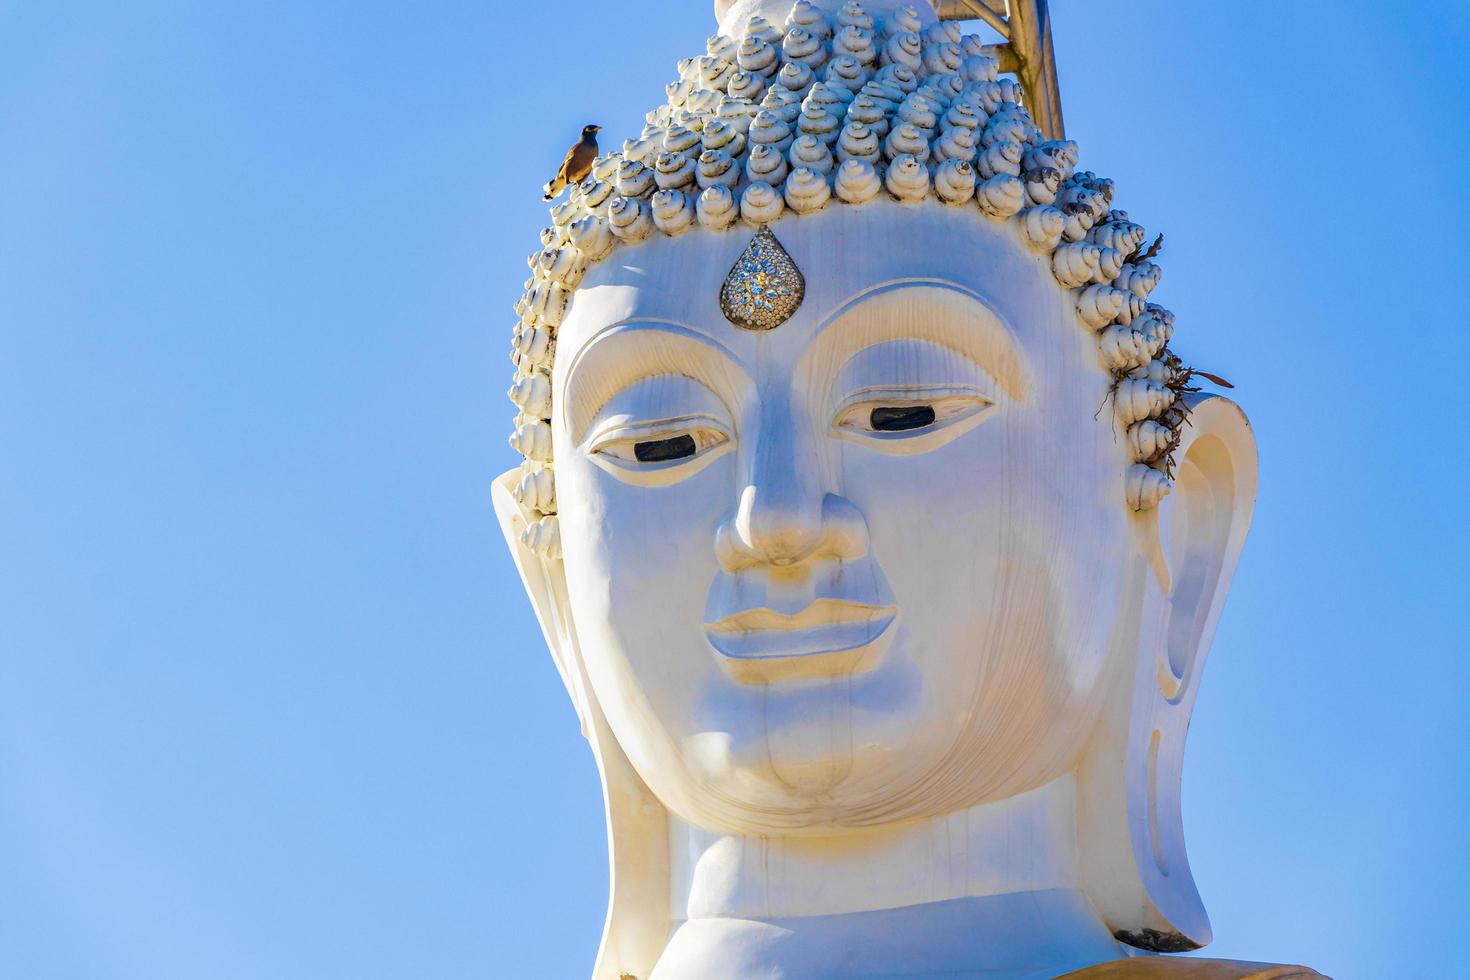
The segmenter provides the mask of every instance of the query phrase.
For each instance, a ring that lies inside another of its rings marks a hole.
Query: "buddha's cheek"
[[[558,468],[558,480],[568,488],[561,517],[567,581],[582,654],[592,686],[619,740],[636,764],[666,771],[683,768],[669,755],[682,738],[699,730],[693,693],[705,689],[717,669],[703,632],[703,609],[718,566],[712,544],[716,527],[727,510],[733,458],[727,456],[677,485],[649,488],[623,483],[587,461],[575,460]]]

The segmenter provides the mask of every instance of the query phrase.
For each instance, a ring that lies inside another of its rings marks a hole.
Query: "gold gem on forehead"
[[[720,291],[720,306],[725,317],[738,327],[749,330],[771,330],[781,325],[795,313],[804,299],[805,282],[802,274],[792,259],[769,229],[762,227],[750,242],[732,267]]]

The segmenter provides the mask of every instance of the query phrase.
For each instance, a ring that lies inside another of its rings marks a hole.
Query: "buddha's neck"
[[[752,15],[760,15],[778,27],[783,25],[795,4],[795,0],[716,0],[716,13],[722,33],[738,37],[743,33],[743,26]],[[863,0],[863,9],[877,21],[885,21],[895,10],[911,5],[925,24],[937,19],[931,0]],[[829,16],[842,8],[846,0],[811,0]]]
[[[1028,976],[1005,971],[1019,962],[1041,968],[1088,964],[1124,955],[1079,890],[1076,859],[1073,780],[1069,776],[1019,797],[931,820],[833,838],[769,838],[713,834],[673,821],[671,867],[674,920],[682,920],[667,954],[695,969],[702,957],[766,956],[751,966],[791,968],[825,948],[860,942],[869,964],[911,971],[916,949],[938,959],[925,972],[981,977]],[[684,976],[662,962],[657,978]]]

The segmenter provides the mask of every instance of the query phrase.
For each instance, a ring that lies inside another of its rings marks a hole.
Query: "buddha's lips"
[[[896,617],[896,607],[821,597],[796,614],[783,614],[765,607],[743,610],[705,626],[710,643],[742,680],[761,681],[850,672],[863,667],[869,649],[885,634]]]
[[[759,631],[774,631],[795,632],[849,624],[870,623],[880,619],[891,620],[896,608],[892,606],[881,606],[838,599],[818,598],[796,614],[785,614],[763,607],[745,610],[706,625],[706,630],[712,633],[745,633]]]

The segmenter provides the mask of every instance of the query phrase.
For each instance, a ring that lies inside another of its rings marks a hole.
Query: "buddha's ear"
[[[563,562],[560,557],[549,557],[532,550],[523,540],[524,533],[533,518],[514,497],[514,490],[521,476],[520,469],[513,469],[501,475],[492,485],[492,502],[507,545],[533,607],[552,658],[576,710],[584,736],[588,735],[590,715],[584,673],[579,662],[571,620]]]
[[[1167,952],[1196,948],[1211,941],[1211,929],[1188,864],[1180,807],[1182,764],[1186,734],[1204,662],[1251,521],[1257,478],[1256,447],[1248,420],[1233,402],[1218,396],[1195,397],[1175,457],[1175,487],[1158,508],[1134,515],[1139,552],[1129,583],[1131,613],[1114,650],[1123,662],[1111,703],[1079,771],[1079,826],[1087,891],[1118,939],[1138,947]]]
[[[608,913],[594,971],[594,980],[650,976],[669,934],[668,816],[665,810],[633,768],[613,734],[588,680],[572,619],[563,559],[539,554],[524,543],[521,536],[532,519],[512,493],[522,475],[519,469],[502,474],[492,485],[492,500],[503,534],[541,626],[546,641],[596,759],[603,784],[610,867],[610,889]]]
[[[1242,410],[1231,400],[1216,395],[1190,396],[1188,415],[1175,456],[1174,489],[1161,503],[1152,522],[1146,513],[1139,516],[1140,530],[1156,549],[1153,564],[1164,573],[1160,585],[1168,599],[1169,615],[1166,644],[1160,662],[1160,685],[1174,701],[1189,687],[1200,669],[1226,597],[1252,517],[1257,483],[1257,453],[1253,432]]]

